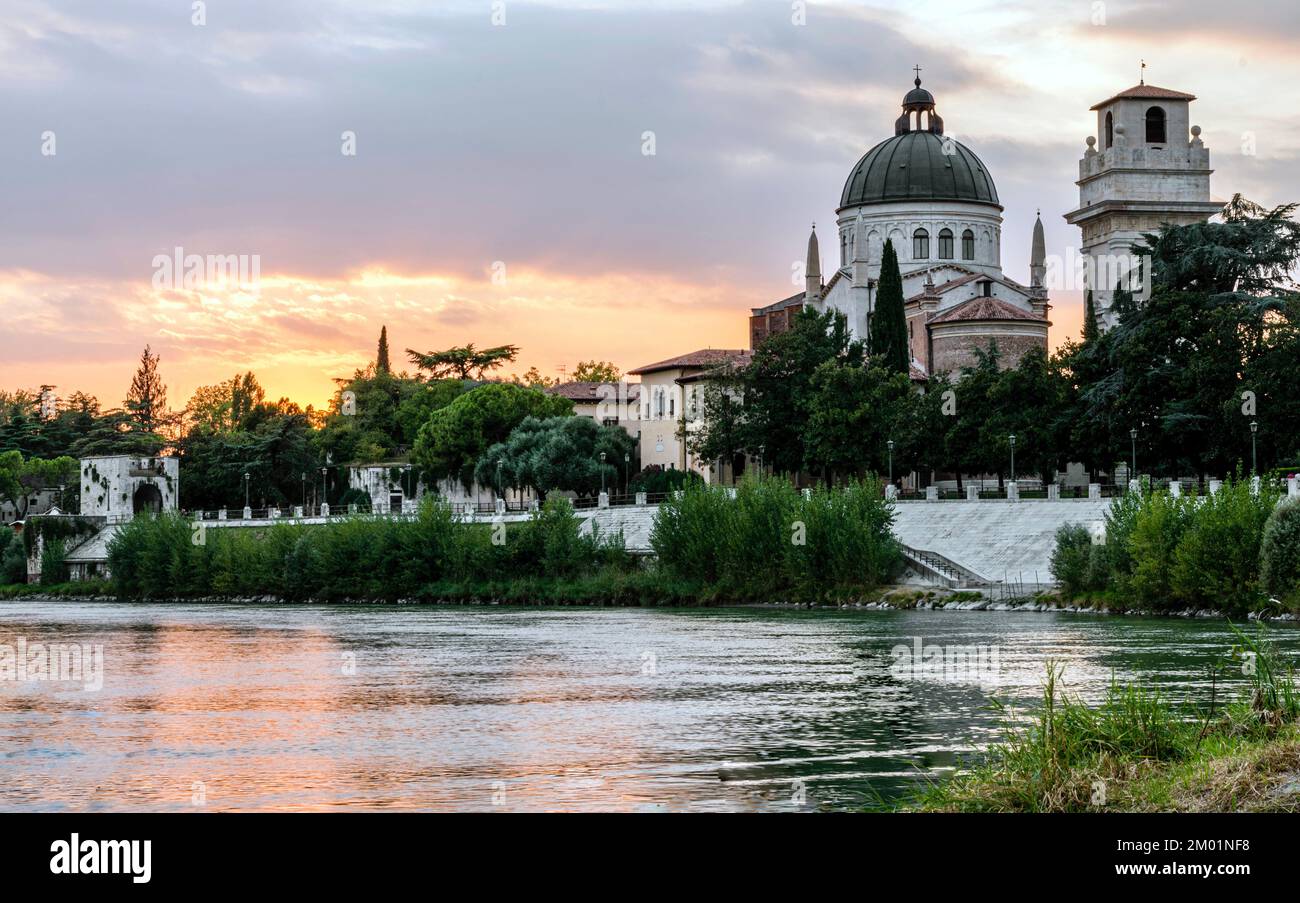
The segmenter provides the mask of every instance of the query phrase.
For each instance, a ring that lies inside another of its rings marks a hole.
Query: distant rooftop
[[[627,372],[637,375],[675,369],[694,367],[709,368],[732,362],[747,356],[749,352],[743,349],[702,349],[693,352],[647,365]]]
[[[1139,84],[1117,94],[1112,97],[1089,108],[1095,111],[1119,99],[1156,99],[1192,101],[1196,99],[1194,95],[1151,85]]]

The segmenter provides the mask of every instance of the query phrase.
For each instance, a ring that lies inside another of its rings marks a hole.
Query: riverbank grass
[[[941,783],[929,785],[899,808],[927,811],[998,812],[1168,811],[1300,811],[1300,702],[1293,669],[1284,665],[1264,633],[1252,637],[1237,630],[1239,642],[1226,661],[1212,672],[1213,687],[1207,698],[1175,704],[1157,690],[1114,683],[1101,703],[1092,707],[1067,695],[1061,685],[1063,668],[1049,663],[1041,702],[1027,718],[1004,708],[1005,736],[976,767]],[[1247,688],[1234,699],[1225,699],[1219,683],[1238,671],[1247,678]]]

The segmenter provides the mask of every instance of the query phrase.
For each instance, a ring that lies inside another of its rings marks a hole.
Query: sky
[[[1143,59],[1147,83],[1197,94],[1191,115],[1211,153],[1213,198],[1239,193],[1268,206],[1300,199],[1300,6],[1292,0],[910,2],[415,2],[411,0],[118,0],[6,0],[0,13],[0,389],[88,390],[109,407],[120,403],[144,344],[158,351],[172,406],[181,408],[195,388],[253,369],[271,396],[322,405],[342,378],[371,360],[383,324],[399,367],[407,349],[432,350],[467,343],[520,345],[517,373],[533,366],[552,377],[582,359],[610,360],[626,369],[704,347],[746,347],[748,309],[790,295],[812,221],[831,234],[843,181],[863,152],[889,136],[917,64],[949,132],[977,153],[992,172],[1004,207],[1003,268],[1009,277],[1026,282],[1032,221],[1041,207],[1049,256],[1078,248],[1079,232],[1061,218],[1077,203],[1077,163],[1096,124],[1090,106],[1137,83]],[[198,285],[168,280],[161,263],[181,254],[238,255],[261,274],[254,287],[210,273]],[[1082,301],[1076,292],[1053,292],[1052,345],[1079,333]]]

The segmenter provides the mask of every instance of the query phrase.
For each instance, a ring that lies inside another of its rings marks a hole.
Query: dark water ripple
[[[858,807],[879,795],[892,796],[978,752],[999,733],[991,693],[1019,708],[1037,697],[1048,660],[1063,664],[1071,691],[1095,700],[1113,677],[1156,682],[1175,698],[1206,696],[1209,668],[1234,642],[1224,622],[1114,618],[1088,615],[968,612],[810,612],[776,609],[708,611],[290,607],[179,604],[138,606],[17,601],[0,603],[0,643],[102,643],[105,660],[104,689],[90,693],[73,684],[0,681],[0,808],[10,810],[278,810],[339,809],[523,810],[777,810]],[[917,637],[929,647],[994,646],[999,654],[994,672],[897,675],[890,650]],[[1292,657],[1300,648],[1300,630],[1274,627],[1273,635]]]

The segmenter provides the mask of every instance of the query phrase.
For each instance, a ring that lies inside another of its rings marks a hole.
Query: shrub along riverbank
[[[1155,690],[1113,684],[1106,698],[1095,708],[1068,697],[1060,688],[1062,669],[1050,664],[1040,706],[1027,721],[1008,718],[1005,740],[991,749],[984,761],[968,772],[929,787],[896,808],[935,811],[1016,812],[1137,811],[1300,811],[1300,701],[1293,669],[1283,664],[1261,628],[1253,637],[1238,631],[1240,643],[1215,670],[1211,688],[1198,699],[1175,703]],[[1234,700],[1224,688],[1233,677],[1245,677],[1245,687]]]
[[[200,534],[182,517],[138,518],[123,526],[108,547],[113,590],[122,599],[157,599],[274,597],[288,601],[397,600],[539,604],[691,605],[755,602],[860,600],[891,577],[901,558],[889,530],[891,509],[864,485],[814,492],[807,499],[782,480],[758,480],[742,484],[733,500],[720,488],[692,487],[662,506],[653,539],[659,560],[648,563],[625,551],[621,536],[582,535],[580,520],[566,500],[552,499],[528,521],[505,524],[460,522],[448,504],[429,499],[410,520],[355,518],[323,525],[273,524],[263,529],[209,528]]]
[[[1280,492],[1266,485],[1254,492],[1248,480],[1227,481],[1218,492],[1201,498],[1148,491],[1133,492],[1116,499],[1106,517],[1104,537],[1079,524],[1059,529],[1052,561],[1053,576],[1060,584],[1063,598],[1120,610],[1136,608],[1157,612],[1208,609],[1239,617],[1250,613],[1277,614],[1283,610],[1300,611],[1300,502],[1291,500],[1279,505]]]

